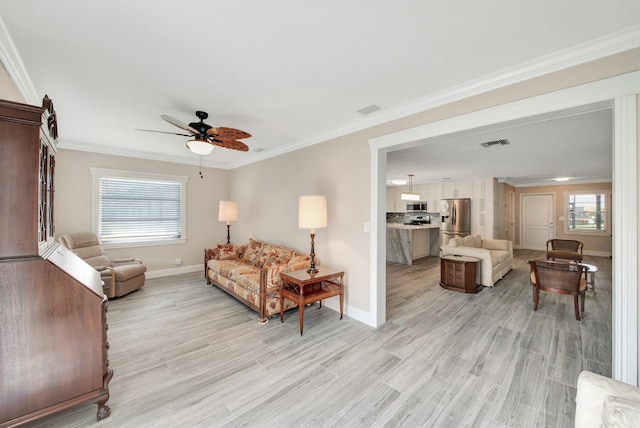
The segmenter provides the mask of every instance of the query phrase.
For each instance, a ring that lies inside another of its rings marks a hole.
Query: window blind
[[[99,212],[98,230],[100,238],[103,243],[147,241],[177,239],[182,237],[182,194],[182,187],[180,182],[171,182],[105,177],[100,177],[98,186],[99,200],[98,208]]]

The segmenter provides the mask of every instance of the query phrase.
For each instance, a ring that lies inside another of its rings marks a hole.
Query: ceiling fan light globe
[[[207,142],[199,140],[189,140],[186,144],[190,151],[196,154],[201,155],[208,155],[213,151],[214,147],[213,145]]]

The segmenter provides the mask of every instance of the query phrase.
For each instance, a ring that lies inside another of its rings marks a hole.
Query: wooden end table
[[[300,334],[303,335],[304,315],[304,309],[307,304],[318,302],[321,309],[323,299],[338,295],[340,296],[340,320],[343,316],[344,290],[343,277],[345,271],[340,271],[323,266],[317,266],[318,272],[312,275],[308,273],[306,269],[283,273],[280,274],[282,281],[279,289],[280,301],[280,314],[281,322],[284,322],[284,298],[297,303],[299,310]]]
[[[479,258],[468,256],[446,255],[441,258],[441,280],[439,284],[442,287],[451,290],[466,293],[477,293],[483,289],[482,285],[476,283],[476,275],[477,265],[480,260]]]

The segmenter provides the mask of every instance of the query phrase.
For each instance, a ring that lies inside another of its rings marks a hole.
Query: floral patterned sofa
[[[280,273],[309,268],[311,260],[310,256],[285,247],[258,241],[250,238],[249,243],[244,245],[228,244],[218,244],[215,248],[205,249],[204,265],[207,284],[213,284],[236,298],[258,312],[260,322],[265,323],[270,316],[280,313],[279,296],[277,292],[281,282]],[[284,299],[285,310],[297,307],[295,303]],[[319,264],[316,258],[315,264]]]

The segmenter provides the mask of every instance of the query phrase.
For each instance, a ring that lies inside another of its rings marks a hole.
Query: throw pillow
[[[284,265],[288,263],[292,256],[294,251],[290,249],[274,245],[268,244],[264,244],[260,258],[258,264],[259,267],[270,267]]]
[[[262,250],[264,244],[251,238],[250,238],[246,249],[243,255],[243,260],[256,266],[258,266],[259,261]]]
[[[238,257],[237,258],[236,248],[234,244],[218,244],[218,259],[220,260],[224,260],[237,259]]]
[[[298,253],[293,255],[288,264],[289,271],[293,271],[303,269],[307,269],[310,265],[311,258],[310,255],[303,255]],[[315,257],[315,262],[316,266],[320,266],[319,260]]]

